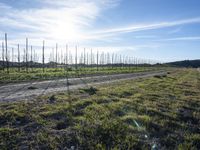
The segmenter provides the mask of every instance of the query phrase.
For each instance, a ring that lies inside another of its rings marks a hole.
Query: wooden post
[[[112,55],[112,63],[111,66],[112,64],[112,68],[113,70],[114,60],[114,52]]]
[[[89,64],[89,60],[88,51],[87,53],[87,68]]]
[[[77,71],[77,47],[76,45],[75,56],[75,65]]]
[[[26,72],[28,72],[28,38],[26,38]]]
[[[66,64],[68,68],[68,45],[66,43]]]
[[[92,60],[93,62],[92,56],[93,58],[92,53],[92,48],[91,51],[91,70],[92,68]]]
[[[99,70],[98,65],[98,63],[99,55],[97,50],[97,72]]]
[[[2,41],[2,55],[3,67],[3,72],[5,68],[5,61],[4,63],[5,59],[4,61],[5,56],[4,55],[4,43]]]
[[[19,43],[18,46],[18,72],[20,72],[20,54]]]
[[[34,58],[33,62],[35,63],[36,61],[36,57],[35,48],[34,51],[34,56],[33,60]]]
[[[12,48],[12,66],[13,68],[14,60],[14,48]]]
[[[45,41],[43,39],[43,44],[42,53],[42,57],[43,69],[43,74],[44,72],[44,58],[45,60],[44,55],[44,47]]]
[[[31,65],[30,63],[31,67],[31,68],[33,72],[33,63],[32,50],[32,45],[31,48]]]
[[[5,42],[6,56],[6,62],[7,66],[6,64],[7,68],[7,73],[9,73],[9,66],[8,55],[7,42],[7,33],[5,33]]]
[[[84,59],[84,68],[86,64],[86,60],[85,56],[86,58],[85,53],[85,47],[84,49],[84,57],[83,55]]]
[[[54,62],[54,48],[52,48],[52,60],[51,60],[53,64]],[[53,65],[52,67],[54,67]]]
[[[58,54],[57,56],[58,52],[58,44],[56,42],[56,69],[57,67],[57,60]]]

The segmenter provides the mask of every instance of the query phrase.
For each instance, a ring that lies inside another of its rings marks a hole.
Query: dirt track
[[[121,74],[113,75],[97,76],[89,77],[75,78],[71,78],[68,80],[69,86],[67,86],[67,79],[60,79],[47,81],[37,82],[24,83],[12,84],[5,85],[0,87],[0,102],[7,101],[26,100],[30,100],[38,96],[50,93],[52,93],[60,91],[64,91],[71,90],[82,88],[93,85],[102,84],[106,84],[123,80],[133,79],[149,77],[156,75],[158,75],[167,74],[163,71],[158,71],[160,72],[145,72],[141,73]]]

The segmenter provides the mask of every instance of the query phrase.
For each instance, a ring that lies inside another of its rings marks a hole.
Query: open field
[[[116,82],[104,85],[97,85],[92,87],[82,88],[69,92],[60,92],[56,94],[50,94],[41,96],[31,101],[3,102],[0,103],[0,147],[3,149],[85,149],[162,149],[200,149],[200,81],[200,72],[192,69],[177,69],[176,71],[170,72],[166,75],[156,75],[152,77]]]

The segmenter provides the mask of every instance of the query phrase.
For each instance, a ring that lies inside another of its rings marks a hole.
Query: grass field
[[[169,149],[200,149],[200,82],[200,72],[192,69],[180,69],[161,76],[156,76],[149,78],[125,81],[102,86],[93,87],[86,89],[77,90],[70,93],[64,92],[53,95],[43,96],[38,98],[33,101],[26,101],[6,103],[0,103],[0,145],[1,149],[62,149],[66,148],[85,149],[154,149],[158,148]]]
[[[98,72],[96,67],[89,67],[85,68],[78,68],[77,70],[74,68],[70,68],[67,70],[64,68],[45,68],[45,72],[44,73],[42,68],[34,68],[33,71],[30,67],[28,74],[25,69],[26,68],[21,69],[21,70],[19,73],[17,68],[10,68],[10,70],[9,75],[6,71],[0,71],[0,84],[12,83],[28,81],[32,81],[47,80],[59,78],[66,78],[66,76],[71,77],[75,77],[89,75],[97,75],[108,74],[127,73],[131,73],[138,72],[149,71],[161,69],[163,68],[159,67],[123,67],[125,68],[119,67],[113,67],[115,68],[107,67],[100,68],[99,67]]]

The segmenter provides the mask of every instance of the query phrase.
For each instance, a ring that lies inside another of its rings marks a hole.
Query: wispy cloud
[[[169,34],[175,34],[181,31],[181,27],[177,27],[179,28],[172,29],[172,30],[167,33]]]
[[[190,37],[178,37],[174,38],[162,39],[158,41],[193,41],[200,40],[200,36],[192,36]]]
[[[46,0],[41,1],[39,0],[32,0],[39,5],[38,7],[28,8],[24,7],[19,9],[14,7],[7,4],[0,3],[1,14],[0,15],[0,33],[8,32],[9,36],[9,45],[12,46],[15,44],[25,44],[25,37],[29,37],[32,45],[41,46],[43,39],[47,40],[48,47],[55,46],[56,41],[57,43],[64,45],[67,43],[72,45],[82,43],[86,45],[91,41],[99,41],[105,44],[104,47],[99,47],[91,42],[92,47],[98,49],[102,49],[106,51],[112,49],[116,51],[121,50],[139,50],[149,48],[153,46],[146,43],[143,43],[144,46],[131,46],[130,43],[126,45],[122,46],[118,46],[122,39],[121,34],[160,29],[170,27],[176,27],[176,29],[171,31],[171,33],[176,33],[180,31],[180,26],[190,24],[200,23],[200,17],[184,19],[180,20],[169,21],[165,21],[153,23],[139,24],[130,24],[122,26],[116,26],[110,29],[109,28],[99,29],[99,30],[94,28],[94,24],[103,11],[118,6],[121,0],[76,0],[56,0],[58,1]],[[138,40],[146,39],[146,41],[150,39],[154,41],[160,37],[157,35],[147,35],[143,33],[138,35],[132,35],[131,38]],[[195,40],[200,40],[200,37],[179,37],[177,38],[165,39],[162,41]],[[154,44],[152,49],[156,48]],[[115,47],[113,43],[117,43]]]
[[[116,34],[124,33],[135,32],[148,30],[159,29],[168,27],[172,27],[182,25],[197,23],[200,23],[200,17],[196,17],[198,18],[193,18],[181,20],[172,21],[168,21],[156,23],[141,24],[135,25],[135,24],[122,27],[118,27],[110,29],[105,29],[97,31],[96,34],[98,34],[106,36],[112,36]]]
[[[40,3],[40,7],[17,9],[11,6],[1,3],[0,4],[1,12],[4,13],[0,15],[0,32],[4,32],[13,33],[10,35],[14,38],[24,38],[27,36],[33,39],[44,39],[61,41],[70,42],[80,42],[85,39],[89,37],[87,32],[94,22],[96,18],[100,15],[102,11],[109,8],[114,7],[118,4],[118,0],[104,0],[100,1],[96,0],[92,1],[88,0],[61,0],[53,1],[49,0],[45,0]],[[39,0],[35,0],[39,2]]]

